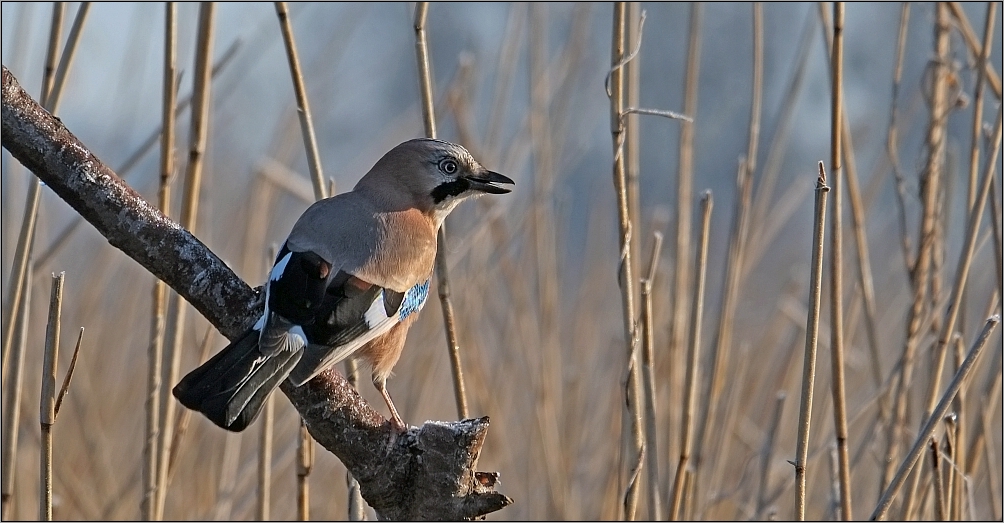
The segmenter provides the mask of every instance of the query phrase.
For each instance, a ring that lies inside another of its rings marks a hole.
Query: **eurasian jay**
[[[445,217],[463,200],[476,195],[510,193],[510,189],[497,184],[514,184],[510,178],[482,167],[463,146],[433,139],[415,139],[400,144],[384,155],[350,192],[315,202],[299,218],[279,252],[265,286],[265,311],[253,327],[180,381],[172,392],[185,407],[202,412],[219,427],[240,432],[254,421],[268,396],[286,378],[299,387],[325,369],[355,354],[372,366],[372,381],[390,409],[392,426],[401,433],[406,429],[386,389],[386,381],[400,356],[409,327],[427,300],[437,247],[437,233]]]

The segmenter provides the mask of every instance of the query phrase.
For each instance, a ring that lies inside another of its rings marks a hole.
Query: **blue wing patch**
[[[421,309],[427,299],[431,278],[421,283],[417,284],[406,292],[399,310],[399,321],[402,321],[413,313]]]

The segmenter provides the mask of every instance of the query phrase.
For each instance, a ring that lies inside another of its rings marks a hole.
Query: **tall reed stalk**
[[[212,53],[214,37],[215,4],[211,2],[200,3],[195,60],[191,124],[189,138],[189,152],[185,175],[180,224],[193,233],[196,229],[203,167],[208,137],[208,123],[211,105],[210,96]],[[159,476],[157,511],[158,519],[163,518],[170,479],[171,448],[175,432],[177,403],[171,395],[166,394],[164,398],[157,472]],[[170,345],[163,358],[168,362],[166,383],[170,388],[177,382],[180,372],[181,356],[188,306],[180,296],[174,295],[173,327],[169,337]]]
[[[446,227],[444,222],[439,229],[437,239],[438,245],[435,266],[437,281],[437,289],[443,314],[448,353],[450,359],[458,417],[465,419],[469,414],[460,356],[460,352],[455,315],[450,294],[450,283],[446,255]],[[437,138],[437,134],[430,63],[425,25],[428,15],[428,2],[417,2],[415,10],[414,25],[421,105],[426,138]]]
[[[702,197],[700,205],[701,215],[699,244],[695,265],[695,287],[690,314],[689,343],[687,359],[687,375],[683,408],[680,453],[670,500],[669,520],[674,521],[681,519],[681,506],[684,501],[686,474],[692,473],[692,469],[688,469],[691,450],[693,445],[695,425],[695,411],[697,407],[697,390],[699,386],[699,364],[705,283],[706,277],[711,214],[713,206],[712,192],[706,191]]]
[[[160,484],[158,442],[161,437],[161,420],[163,357],[164,336],[166,328],[167,286],[162,280],[155,279],[152,294],[151,329],[148,353],[148,388],[146,404],[146,434],[144,440],[143,492],[141,509],[144,519],[151,521],[161,519],[163,514],[160,508]],[[176,61],[177,8],[175,2],[166,2],[165,7],[164,34],[164,57],[162,87],[162,125],[159,187],[158,192],[158,209],[166,216],[170,216],[170,184],[174,177],[175,131],[175,117],[174,108],[177,100]]]
[[[816,357],[818,343],[822,277],[823,250],[827,197],[830,188],[826,183],[826,176],[823,163],[819,161],[819,173],[816,181],[814,207],[812,257],[810,279],[810,294],[808,304],[808,314],[806,322],[806,333],[797,439],[796,443],[795,480],[795,508],[796,518],[800,521],[805,521],[806,497],[806,474],[812,402],[814,389]]]
[[[319,200],[328,197],[324,180],[323,170],[321,165],[309,102],[299,61],[295,40],[286,2],[275,2],[275,8],[279,21],[291,74],[297,106],[297,114],[299,118],[304,145],[306,150],[308,167],[314,189],[315,199]]]
[[[627,57],[626,46],[626,24],[627,2],[614,3],[611,69],[609,75],[610,114],[614,156],[613,169],[613,179],[618,211],[619,245],[618,281],[621,295],[623,326],[626,345],[625,370],[625,393],[622,412],[623,426],[627,428],[622,435],[627,444],[623,446],[626,450],[622,457],[620,470],[638,471],[644,443],[640,415],[640,395],[639,359],[637,351],[638,335],[636,328],[635,297],[632,252],[631,212],[629,206],[624,152],[625,128],[623,119],[625,98],[624,65]],[[640,490],[634,474],[629,473],[624,487],[623,506],[625,520],[634,520]]]
[[[52,521],[53,517],[52,507],[53,497],[52,467],[53,451],[52,429],[56,415],[56,383],[62,299],[65,274],[52,274],[52,282],[42,372],[40,406],[40,425],[41,433],[39,513],[39,520]]]
[[[843,318],[844,307],[843,302],[842,182],[843,170],[842,130],[843,106],[843,38],[844,2],[833,2],[833,28],[831,61],[831,149],[830,162],[832,210],[830,237],[830,314],[832,388],[834,407],[834,423],[836,435],[836,448],[838,467],[840,514],[843,521],[853,520],[851,509],[850,467],[848,451],[847,413],[844,375]]]
[[[676,202],[675,257],[673,281],[671,338],[668,352],[671,363],[670,404],[675,405],[682,375],[685,368],[683,361],[684,348],[688,338],[688,301],[691,282],[691,247],[693,200],[693,176],[695,128],[694,122],[681,122]],[[696,119],[700,70],[702,2],[692,2],[690,6],[688,29],[687,60],[684,82],[684,114]],[[674,456],[672,441],[667,456]],[[670,426],[666,429],[675,434],[675,427]]]
[[[659,491],[660,483],[658,466],[659,460],[657,429],[656,386],[654,356],[654,311],[652,295],[653,283],[657,274],[659,257],[663,239],[662,234],[656,231],[653,236],[653,246],[646,277],[641,281],[642,313],[642,341],[643,347],[642,358],[645,393],[645,428],[647,479],[647,501],[649,509],[649,518],[662,521],[662,509]]]

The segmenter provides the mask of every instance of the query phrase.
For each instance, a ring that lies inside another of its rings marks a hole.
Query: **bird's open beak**
[[[476,175],[472,175],[465,178],[470,182],[470,189],[491,194],[503,194],[511,192],[512,188],[502,187],[496,184],[506,184],[515,185],[513,180],[501,174],[491,171],[486,170]]]

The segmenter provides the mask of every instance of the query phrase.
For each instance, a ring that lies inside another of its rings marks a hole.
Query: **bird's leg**
[[[408,427],[403,421],[399,415],[391,398],[386,388],[386,378],[373,376],[373,384],[382,396],[390,411],[391,415],[390,421],[393,428],[400,433],[406,432]]]

